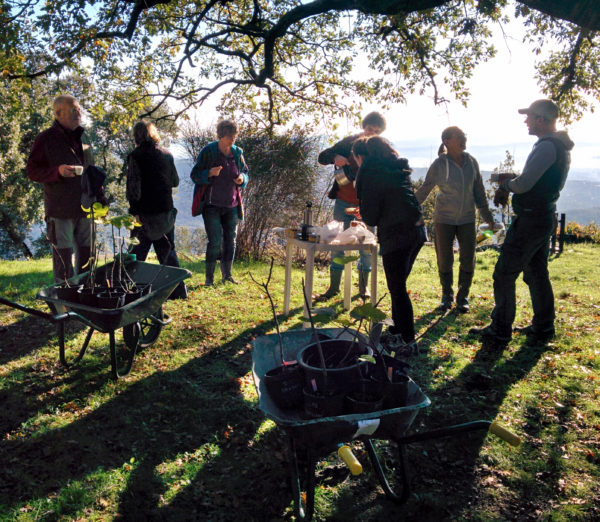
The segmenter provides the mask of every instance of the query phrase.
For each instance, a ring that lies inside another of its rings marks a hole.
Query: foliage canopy
[[[367,101],[376,98],[381,105],[402,101],[409,92],[429,93],[438,104],[451,94],[464,103],[469,94],[466,83],[477,64],[493,56],[490,26],[506,20],[508,0],[312,0],[198,0],[190,2],[173,0],[0,0],[0,18],[3,28],[0,69],[7,78],[31,77],[73,71],[89,75],[99,92],[117,89],[125,94],[112,99],[130,113],[155,112],[169,99],[177,100],[176,116],[191,106],[199,107],[212,94],[223,93],[221,110],[246,114],[258,125],[270,128],[301,112],[324,122],[333,114],[360,112],[360,106],[347,107],[355,95]],[[539,65],[538,77],[545,90],[562,105],[566,119],[580,116],[591,98],[600,98],[597,69],[600,7],[596,1],[519,0],[513,16],[523,18],[538,49],[553,39],[560,49]]]

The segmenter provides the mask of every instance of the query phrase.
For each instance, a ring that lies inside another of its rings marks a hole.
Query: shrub
[[[569,236],[573,236],[577,242],[585,242],[600,243],[600,226],[594,222],[591,222],[587,225],[583,225],[573,222],[567,222],[565,229],[565,233]]]

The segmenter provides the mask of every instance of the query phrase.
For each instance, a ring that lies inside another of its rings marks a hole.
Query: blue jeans
[[[235,253],[236,243],[236,232],[238,220],[237,207],[229,208],[210,205],[206,205],[202,213],[206,233],[208,240],[206,255],[206,263],[213,263],[217,261],[221,252],[221,262],[233,261]]]
[[[336,221],[341,221],[344,225],[344,230],[349,228],[350,224],[355,218],[355,217],[344,212],[346,208],[353,207],[354,205],[345,202],[339,199],[336,199],[334,204],[333,217]],[[359,252],[360,258],[357,266],[358,270],[369,272],[371,271],[371,252],[362,250]],[[335,270],[342,271],[345,267],[332,261],[330,268],[330,270]],[[346,254],[342,251],[336,252],[335,257],[342,257]],[[374,227],[366,227],[373,232]]]
[[[531,215],[524,213],[515,218],[508,231],[493,273],[495,305],[491,315],[493,329],[502,335],[511,335],[516,309],[515,281],[523,271],[523,280],[529,287],[533,311],[532,324],[535,330],[545,331],[553,328],[555,315],[553,290],[549,279],[548,266],[549,240],[555,225],[553,214]]]

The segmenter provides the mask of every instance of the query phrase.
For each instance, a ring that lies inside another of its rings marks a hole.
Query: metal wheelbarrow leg
[[[410,489],[408,481],[408,476],[406,468],[406,457],[404,444],[396,443],[398,447],[398,463],[400,467],[398,472],[402,487],[401,495],[395,492],[390,485],[376,452],[371,439],[363,439],[371,462],[376,473],[381,486],[388,498],[401,505],[406,502],[410,493]]]
[[[78,354],[75,358],[70,361],[67,360],[65,349],[65,335],[64,320],[57,323],[58,338],[59,344],[59,358],[61,363],[64,367],[68,368],[72,365],[80,361],[84,355],[86,351],[94,331],[94,327],[90,327],[87,333],[86,337],[82,346]]]
[[[288,460],[290,467],[290,475],[295,515],[298,520],[310,520],[314,512],[315,465],[315,460],[309,448],[305,446],[299,447],[293,437],[289,435],[289,445],[290,457]],[[298,450],[303,451],[299,459]]]
[[[479,420],[451,426],[425,432],[406,435],[397,439],[391,439],[397,444],[399,457],[398,461],[400,468],[398,472],[402,485],[402,493],[399,495],[391,488],[377,455],[371,439],[367,438],[362,438],[375,471],[386,496],[395,502],[401,504],[407,501],[410,491],[407,471],[406,466],[405,445],[409,443],[425,441],[474,431],[488,431],[498,436],[513,446],[518,446],[521,439],[497,424],[489,421]]]

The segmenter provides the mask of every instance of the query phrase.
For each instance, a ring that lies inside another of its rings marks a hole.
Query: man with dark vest
[[[554,297],[548,271],[549,241],[556,224],[554,215],[558,198],[566,180],[570,164],[570,152],[574,145],[565,131],[556,131],[556,123],[559,113],[557,105],[549,99],[536,100],[527,108],[517,111],[526,115],[525,121],[530,134],[539,137],[528,157],[521,175],[500,174],[500,186],[496,192],[494,200],[496,204],[506,204],[509,193],[513,192],[512,205],[515,217],[508,231],[493,273],[495,305],[491,315],[492,323],[484,328],[472,328],[469,333],[481,336],[485,340],[505,344],[510,340],[516,307],[515,281],[522,271],[525,282],[529,287],[533,311],[532,324],[518,330],[532,340],[544,342],[554,337]]]
[[[86,166],[93,164],[93,158],[90,146],[81,142],[84,130],[81,126],[82,110],[77,100],[71,95],[60,95],[53,102],[55,120],[52,127],[42,132],[36,139],[27,163],[27,175],[31,179],[44,185],[45,217],[48,237],[52,245],[54,278],[57,283],[73,275],[72,255],[75,251],[78,274],[90,258],[90,221],[81,209],[81,175]]]

